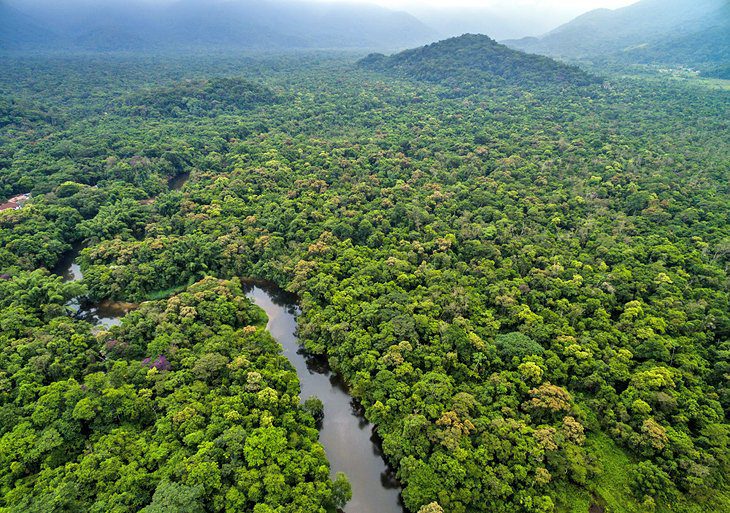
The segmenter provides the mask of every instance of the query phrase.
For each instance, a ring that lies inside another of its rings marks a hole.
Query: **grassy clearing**
[[[605,505],[607,513],[637,513],[646,511],[634,498],[630,491],[629,469],[633,462],[629,455],[619,447],[606,435],[602,433],[590,437],[587,442],[590,452],[597,456],[603,472],[594,479],[596,497]]]
[[[694,500],[688,497],[668,503],[658,503],[654,511],[646,509],[630,492],[630,468],[634,461],[632,457],[617,445],[604,433],[590,435],[586,441],[587,448],[599,461],[602,472],[591,480],[588,489],[573,486],[563,487],[553,493],[557,513],[588,513],[590,506],[595,503],[605,508],[605,513],[717,513],[730,511],[730,494],[718,492],[709,497]]]
[[[710,78],[701,79],[701,81],[709,87],[730,91],[730,80]]]
[[[583,489],[576,486],[562,486],[555,490],[551,495],[555,503],[557,513],[588,513],[592,502],[590,493]]]
[[[189,284],[185,284],[172,287],[162,290],[151,292],[146,295],[146,300],[155,301],[169,298],[171,296],[181,292],[187,288]]]

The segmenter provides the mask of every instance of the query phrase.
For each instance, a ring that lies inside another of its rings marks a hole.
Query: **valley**
[[[590,51],[612,47],[612,32],[593,31],[591,44],[581,44],[584,25],[654,6],[646,0],[632,9],[589,14],[539,43],[562,46],[567,32],[585,53],[552,57],[521,52],[518,45],[475,33],[436,40],[414,28],[412,45],[394,34],[382,47],[361,41],[378,35],[364,19],[361,33],[346,37],[321,29],[303,30],[312,46],[254,48],[245,41],[273,41],[255,31],[239,33],[233,3],[208,12],[188,47],[161,31],[165,45],[139,48],[20,47],[0,50],[0,192],[0,231],[0,512],[209,513],[713,513],[730,509],[730,96],[722,56],[694,63],[613,59]],[[11,33],[53,45],[20,16]],[[671,29],[687,3],[673,0],[662,22]],[[370,11],[404,26],[421,26],[375,6]],[[336,5],[331,12],[362,12],[363,7]],[[6,39],[9,16],[0,25],[0,44]],[[188,13],[201,13],[198,0],[187,3]],[[221,12],[235,30],[221,32]],[[204,28],[223,36],[212,45]],[[101,30],[108,43],[121,32]],[[331,35],[338,48],[320,47]],[[701,4],[716,13],[713,0]]]

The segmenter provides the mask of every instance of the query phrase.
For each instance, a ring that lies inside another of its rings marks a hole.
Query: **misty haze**
[[[716,513],[730,511],[730,6],[729,0],[0,0],[0,513]]]

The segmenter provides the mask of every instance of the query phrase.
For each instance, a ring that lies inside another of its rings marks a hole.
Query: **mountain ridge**
[[[566,59],[605,59],[631,63],[652,63],[691,66],[712,66],[730,60],[728,53],[730,46],[730,4],[723,0],[643,0],[629,6],[618,9],[597,9],[584,14],[542,36],[503,41],[509,46],[516,49]]]
[[[129,1],[113,0],[102,5],[79,0],[57,4],[48,0],[30,0],[22,4],[16,0],[5,4],[16,14],[0,27],[0,48],[25,49],[38,47],[38,37],[16,37],[26,27],[38,27],[37,32],[59,34],[47,47],[52,49],[91,51],[159,50],[205,48],[214,49],[255,49],[378,48],[400,48],[429,41],[436,37],[435,31],[407,13],[374,6],[333,4],[284,0],[219,0],[212,2],[201,0],[180,0],[167,4],[151,4],[138,0]]]
[[[25,45],[36,46],[48,39],[53,40],[55,39],[54,35],[41,26],[35,23],[32,18],[2,0],[0,0],[0,48],[7,48],[14,49],[20,46]]]

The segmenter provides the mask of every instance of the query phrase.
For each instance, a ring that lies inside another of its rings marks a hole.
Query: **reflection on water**
[[[82,304],[80,309],[77,312],[76,317],[98,326],[102,326],[107,328],[121,324],[121,318],[139,306],[132,303],[109,301],[103,301],[99,303],[87,305]]]
[[[189,171],[172,177],[168,181],[168,188],[175,191],[180,190],[189,179],[191,174]]]
[[[325,359],[306,355],[300,347],[296,333],[296,317],[299,313],[296,297],[270,284],[252,282],[245,285],[247,296],[266,312],[269,318],[267,328],[272,335],[283,347],[283,352],[297,372],[301,385],[301,398],[305,399],[313,395],[318,397],[324,405],[324,417],[320,431],[320,439],[331,465],[332,477],[338,472],[346,473],[352,486],[353,497],[345,509],[346,513],[404,513],[400,492],[400,486],[392,471],[385,463],[380,447],[380,441],[370,424],[365,420],[361,406],[350,397],[348,389],[342,380],[332,373]],[[95,304],[88,304],[74,300],[69,305],[78,317],[98,326],[108,327],[119,325],[122,317],[138,306],[128,303],[105,301]],[[75,260],[82,247],[78,246],[66,255],[55,271],[67,281],[81,280],[83,276]]]
[[[296,316],[299,312],[295,297],[273,286],[257,283],[247,285],[247,295],[268,314],[269,320],[267,328],[274,337],[283,347],[283,352],[295,368],[301,382],[301,398],[305,399],[315,394],[324,404],[324,418],[320,432],[320,441],[325,448],[333,474],[340,471],[346,473],[352,485],[353,497],[344,510],[348,513],[404,513],[400,495],[400,486],[391,469],[385,464],[380,447],[380,441],[369,423],[363,418],[361,406],[349,396],[348,389],[340,378],[332,374],[325,360],[305,355],[300,347],[296,333]]]
[[[92,303],[79,298],[75,298],[66,305],[73,311],[75,317],[86,321],[94,325],[107,328],[121,324],[121,318],[138,306],[137,304],[106,300],[96,303]],[[82,248],[82,244],[78,243],[73,246],[72,250],[64,254],[52,272],[62,277],[65,282],[80,281],[83,277],[80,267],[76,260]]]
[[[53,270],[53,273],[62,277],[64,282],[75,281],[81,280],[82,276],[80,266],[75,261],[83,247],[81,243],[75,243],[70,251],[63,254]]]

